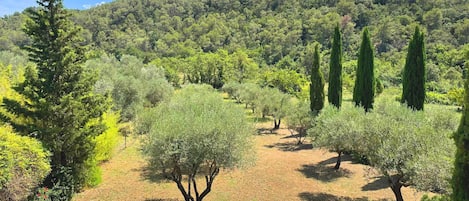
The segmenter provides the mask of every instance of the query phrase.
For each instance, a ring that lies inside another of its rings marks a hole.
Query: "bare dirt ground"
[[[395,200],[392,191],[387,186],[386,180],[378,176],[370,176],[370,169],[366,166],[351,162],[350,157],[346,156],[339,171],[333,169],[336,155],[327,151],[313,148],[307,140],[304,145],[296,146],[296,139],[291,137],[288,129],[280,129],[271,134],[269,132],[253,136],[257,153],[256,165],[247,168],[234,170],[222,170],[215,180],[211,193],[207,196],[205,200],[214,201],[232,200],[237,201],[270,201],[274,200],[283,201],[293,201],[297,200],[312,201],[330,201]],[[132,139],[127,147],[115,155],[113,159],[102,165],[103,181],[98,187],[86,190],[75,197],[74,201],[159,201],[182,200],[181,194],[174,183],[153,176],[146,171],[146,163],[139,151],[139,143],[137,139]],[[419,201],[422,194],[408,188],[403,188],[404,200],[409,201]],[[257,126],[258,128],[271,126],[269,122]],[[205,183],[200,181],[199,188],[204,187]]]

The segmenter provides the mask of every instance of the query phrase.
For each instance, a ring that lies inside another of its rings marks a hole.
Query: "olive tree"
[[[313,119],[313,114],[310,109],[310,103],[307,101],[297,101],[291,104],[291,108],[287,111],[287,119],[286,117],[287,126],[292,135],[296,134],[295,136],[297,140],[297,144],[303,144],[304,141],[307,135],[307,131],[311,128]]]
[[[411,186],[420,190],[444,193],[448,192],[455,147],[451,142],[450,135],[456,129],[458,121],[454,111],[436,107],[424,111],[414,111],[388,98],[377,101],[373,110],[366,113],[357,107],[343,106],[340,111],[333,107],[327,107],[318,118],[313,128],[308,131],[317,145],[328,148],[334,151],[347,150],[355,152],[366,157],[370,166],[381,174],[389,182],[389,186],[393,192],[397,201],[402,201],[401,188]]]
[[[376,105],[375,111],[368,115],[365,115],[365,122],[367,122],[367,128],[364,133],[364,137],[362,154],[366,156],[369,161],[371,166],[375,167],[388,181],[397,201],[402,201],[403,199],[401,192],[402,187],[412,186],[417,189],[443,193],[447,192],[451,175],[452,162],[455,151],[455,147],[451,142],[450,136],[457,126],[457,117],[450,111],[443,109],[434,108],[425,113],[414,111],[396,102],[386,101]]]
[[[243,110],[231,103],[224,102],[222,96],[206,86],[199,86],[189,85],[180,90],[170,101],[166,101],[150,111],[156,118],[146,119],[147,122],[152,122],[143,147],[144,154],[148,157],[151,167],[160,172],[168,179],[174,181],[186,201],[202,201],[212,189],[213,183],[221,168],[230,168],[237,167],[248,161],[246,157],[252,150],[251,135],[254,131],[251,127],[246,118]],[[203,177],[206,184],[205,189],[201,190],[196,177]]]
[[[311,137],[313,138],[313,146],[325,148],[338,154],[335,169],[339,169],[341,164],[341,157],[344,152],[353,150],[361,146],[355,146],[360,139],[365,125],[360,120],[364,114],[363,110],[358,108],[347,105],[343,109],[342,111],[335,107],[327,106],[319,116],[315,119],[314,124],[315,124],[308,132]]]

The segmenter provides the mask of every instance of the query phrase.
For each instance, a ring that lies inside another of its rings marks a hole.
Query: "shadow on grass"
[[[324,165],[322,166],[333,164],[335,165],[337,161],[337,157],[332,157],[328,159],[320,162],[317,164],[322,165]],[[341,157],[341,162],[350,161],[352,161],[352,157],[350,155],[344,154]]]
[[[159,183],[168,181],[160,171],[155,170],[147,165],[140,168],[136,168],[131,170],[133,171],[140,172],[140,174],[143,180],[150,181],[150,182]]]
[[[375,179],[374,181],[363,186],[362,189],[364,191],[374,191],[389,188],[389,183],[386,177],[380,176],[382,177],[375,177]]]
[[[277,135],[278,133],[277,131],[271,128],[258,128],[256,133],[259,135]]]
[[[298,195],[298,196],[301,200],[306,201],[368,201],[370,200],[368,197],[354,198],[342,196],[338,196],[330,194],[324,193],[317,193],[303,192]],[[378,201],[387,201],[386,199],[382,199]]]
[[[307,165],[303,165],[300,169],[296,169],[308,178],[313,178],[317,180],[319,180],[323,182],[332,182],[342,177],[348,177],[352,174],[349,170],[341,168],[337,170],[332,167],[323,165],[321,164],[311,164]]]
[[[276,148],[279,150],[287,152],[295,152],[303,150],[309,150],[313,148],[312,144],[297,144],[297,142],[296,141],[292,142],[294,141],[290,142],[287,142],[277,143],[269,145],[264,145],[264,147],[271,148]]]

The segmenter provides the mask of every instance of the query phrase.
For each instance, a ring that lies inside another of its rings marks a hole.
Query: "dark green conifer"
[[[370,39],[368,28],[365,28],[363,32],[362,41],[359,53],[358,64],[356,73],[356,77],[354,89],[353,94],[353,100],[356,106],[362,106],[367,112],[373,108],[375,88],[374,63],[373,48]]]
[[[320,45],[316,44],[314,49],[313,58],[313,62],[311,67],[311,71],[310,82],[311,80],[310,89],[310,98],[311,110],[314,114],[318,114],[320,111],[324,106],[324,102],[325,98],[324,93],[324,79],[322,74],[320,70],[320,63],[319,46]],[[310,51],[312,50],[307,50]]]
[[[465,93],[464,104],[462,118],[458,129],[453,137],[457,148],[456,153],[455,162],[455,166],[453,174],[452,183],[452,187],[453,191],[452,198],[453,201],[465,201],[469,200],[469,76],[466,72]]]
[[[342,100],[342,42],[340,30],[338,23],[335,28],[333,41],[330,60],[329,82],[328,91],[328,99],[329,103],[340,109]]]
[[[60,196],[61,200],[70,199],[73,192],[81,188],[86,176],[87,162],[92,156],[94,147],[93,138],[104,131],[105,127],[99,119],[109,107],[108,101],[102,96],[93,93],[93,87],[97,78],[82,67],[84,60],[84,49],[81,44],[80,30],[68,19],[69,15],[64,8],[61,0],[40,0],[38,9],[28,9],[29,18],[23,31],[32,39],[32,45],[26,48],[29,53],[29,59],[36,64],[35,69],[28,69],[23,82],[13,89],[24,97],[24,101],[18,101],[10,99],[3,99],[3,105],[7,112],[1,115],[3,119],[12,125],[16,131],[24,135],[31,136],[39,139],[52,155],[51,160],[52,171],[43,184],[51,187],[55,185],[60,185],[63,192],[68,191]]]
[[[403,84],[402,97],[401,102],[407,104],[411,108],[415,110],[424,110],[425,92],[425,54],[424,35],[420,31],[418,26],[417,26],[414,34],[409,44],[408,50],[403,76]]]

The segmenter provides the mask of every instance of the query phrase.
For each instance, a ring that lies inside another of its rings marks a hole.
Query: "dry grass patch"
[[[254,136],[257,160],[255,165],[249,168],[232,170],[221,170],[220,175],[216,178],[211,192],[205,199],[211,201],[236,200],[259,201],[264,200],[293,201],[298,200],[341,201],[384,200],[393,200],[394,196],[384,180],[379,177],[367,176],[369,172],[367,166],[351,162],[349,158],[345,157],[339,170],[333,170],[336,154],[321,150],[312,148],[310,144],[296,145],[296,139],[289,137],[290,133],[286,128]],[[119,153],[110,161],[102,165],[103,173],[103,183],[95,188],[86,190],[76,196],[75,201],[114,201],[118,200],[129,201],[159,201],[182,200],[180,193],[173,182],[163,180],[160,175],[151,173],[146,166],[146,162],[139,152],[139,143],[133,139],[127,149]],[[422,194],[408,188],[403,188],[404,198],[408,201],[419,201]],[[264,122],[257,127],[266,128],[270,127],[270,122]]]

